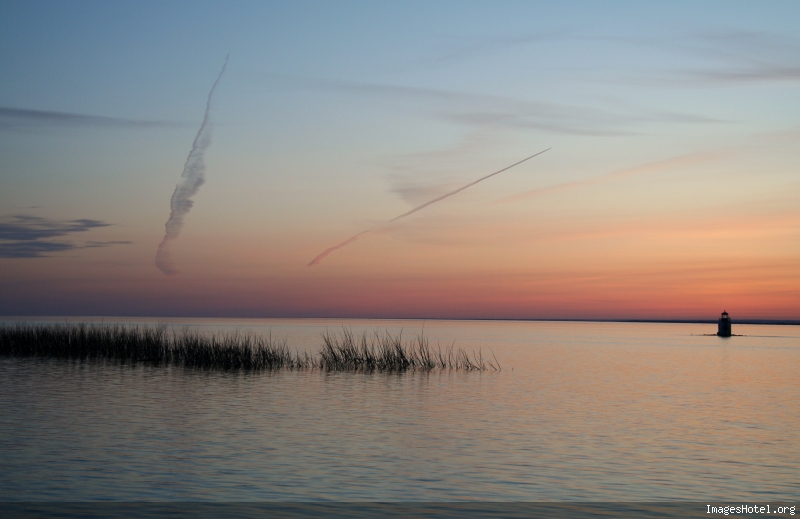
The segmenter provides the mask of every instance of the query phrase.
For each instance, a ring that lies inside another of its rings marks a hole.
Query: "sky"
[[[456,318],[499,319],[714,319],[725,309],[735,318],[800,319],[800,24],[799,2],[395,2],[3,1],[0,9],[0,315]],[[399,219],[400,215],[546,149],[542,154]]]

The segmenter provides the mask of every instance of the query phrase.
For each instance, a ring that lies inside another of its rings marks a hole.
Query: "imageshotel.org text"
[[[707,505],[707,514],[727,515],[744,514],[772,514],[795,515],[795,506],[753,505],[727,505],[721,506]]]

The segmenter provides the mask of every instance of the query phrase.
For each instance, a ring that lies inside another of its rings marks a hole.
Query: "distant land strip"
[[[631,318],[609,319],[575,318],[504,318],[500,317],[488,318],[464,318],[442,317],[399,317],[395,318],[383,317],[359,317],[337,316],[325,316],[323,317],[307,317],[307,319],[373,320],[400,321],[463,321],[468,322],[472,321],[501,322],[572,322],[581,323],[585,322],[604,323],[615,323],[692,324],[716,324],[718,319],[635,319]],[[732,319],[733,325],[800,325],[800,320],[762,319]],[[295,319],[290,317],[286,319]]]
[[[636,323],[664,323],[687,324],[716,324],[718,319],[626,319],[546,319],[530,319],[530,321],[546,321],[569,322],[603,322]],[[732,323],[738,325],[800,325],[800,320],[753,319],[732,319]]]
[[[305,316],[301,317],[285,316],[265,316],[259,318],[268,319],[316,319],[366,321],[373,320],[396,321],[483,321],[492,322],[496,321],[505,322],[576,322],[615,323],[716,324],[718,319],[644,319],[630,318],[608,319],[586,318],[519,318],[487,317],[483,318],[433,317],[428,316],[390,317],[377,316],[365,317],[356,317],[344,315],[330,315],[326,316]],[[168,319],[173,316],[69,316],[7,315],[0,317],[0,326],[16,323],[29,322],[52,323],[57,321],[64,324],[65,319],[88,319],[87,323],[95,323],[100,320],[111,321],[119,318]],[[764,319],[744,318],[740,319],[732,318],[732,324],[737,325],[777,325],[796,326],[800,325],[800,319]],[[243,316],[218,315],[220,316],[197,316],[197,320],[210,319],[239,319]],[[257,320],[259,317],[246,316]]]

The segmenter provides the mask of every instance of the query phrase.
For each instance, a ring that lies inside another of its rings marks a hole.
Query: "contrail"
[[[313,266],[319,264],[321,261],[323,259],[336,250],[349,244],[357,240],[359,236],[372,231],[374,229],[368,229],[370,230],[363,231],[357,234],[341,243],[331,247],[327,249],[311,261],[307,266]]]
[[[499,200],[493,203],[498,204],[521,201],[551,193],[612,182],[643,174],[657,172],[713,160],[720,158],[723,153],[718,152],[698,152],[686,155],[674,157],[629,168],[614,171],[585,179],[547,186],[516,194]]]
[[[178,273],[171,259],[169,248],[170,243],[177,238],[184,222],[184,218],[193,205],[192,197],[196,194],[205,181],[204,175],[205,171],[204,154],[211,142],[211,133],[210,112],[212,97],[217,86],[225,71],[228,61],[228,54],[221,70],[209,92],[203,121],[194,140],[181,176],[182,180],[176,187],[171,199],[171,214],[165,225],[165,235],[159,246],[155,259],[155,264],[165,275],[173,275]]]
[[[480,182],[514,167],[553,148],[548,148],[548,149],[541,151],[518,162],[481,178],[446,194],[440,196],[421,205],[416,207],[405,213],[388,221],[391,222],[401,219],[414,213],[432,204],[442,200],[458,193]]]
[[[412,214],[428,206],[458,193],[493,176],[503,172],[546,152],[553,148],[548,148],[511,165],[476,180],[457,189],[440,196],[414,208],[386,222],[389,223],[396,221]],[[314,266],[319,264],[323,259],[336,250],[345,246],[355,241],[362,235],[372,231],[375,229],[369,229],[359,233],[344,241],[334,246],[327,249],[312,260],[307,266]]]

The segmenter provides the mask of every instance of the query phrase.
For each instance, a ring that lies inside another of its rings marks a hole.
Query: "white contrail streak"
[[[228,55],[218,76],[209,92],[203,121],[194,140],[191,150],[188,156],[181,176],[182,180],[176,187],[171,199],[171,213],[165,225],[165,235],[158,248],[155,259],[155,264],[165,275],[173,275],[178,273],[170,254],[170,243],[177,238],[184,223],[184,218],[193,205],[192,197],[196,194],[205,181],[205,171],[204,154],[211,142],[211,130],[210,113],[212,97],[217,86],[225,71],[228,61]]]
[[[478,179],[457,189],[440,196],[416,207],[386,222],[387,224],[406,217],[428,206],[458,193],[480,182],[514,167],[543,153],[553,148],[548,148],[502,169]],[[314,266],[319,264],[323,259],[336,250],[345,246],[355,241],[362,235],[372,231],[375,229],[370,229],[361,232],[342,242],[327,249],[312,260],[307,266]]]
[[[421,205],[416,207],[401,215],[388,221],[390,222],[395,221],[410,215],[432,204],[442,200],[458,193],[480,182],[514,167],[549,150],[550,148],[541,151],[518,162],[481,178],[446,194],[440,196]]]

